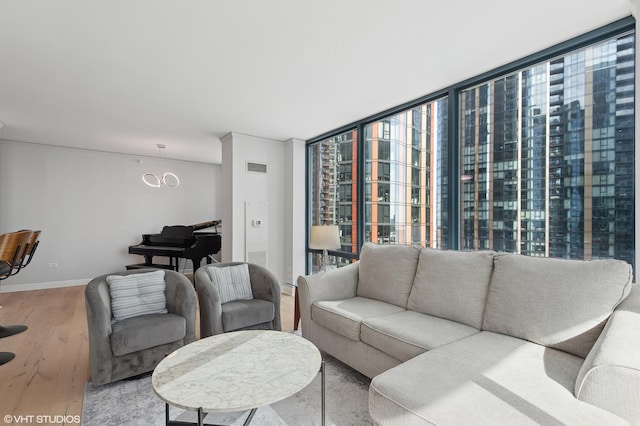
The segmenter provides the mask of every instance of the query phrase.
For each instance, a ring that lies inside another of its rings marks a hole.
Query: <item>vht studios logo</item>
[[[80,415],[4,415],[4,422],[7,424],[69,424],[80,423]]]

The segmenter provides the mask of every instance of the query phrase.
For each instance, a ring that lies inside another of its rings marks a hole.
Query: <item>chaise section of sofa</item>
[[[583,261],[536,258],[504,253],[443,251],[405,246],[381,246],[365,243],[360,260],[347,267],[298,279],[303,335],[325,351],[373,379],[370,388],[370,415],[379,425],[448,424],[640,424],[640,296],[632,281],[632,268],[624,262],[612,260]]]
[[[624,420],[610,412],[577,399],[573,396],[573,388],[583,361],[577,356],[505,335],[484,331],[471,337],[438,348],[410,360],[375,377],[371,382],[369,396],[370,414],[376,425],[620,425],[627,424]]]
[[[640,287],[635,283],[629,295],[615,310],[609,319],[603,331],[583,363],[575,384],[575,394],[578,399],[618,414],[632,424],[640,425]]]

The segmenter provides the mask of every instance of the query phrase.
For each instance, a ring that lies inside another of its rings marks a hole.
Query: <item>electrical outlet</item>
[[[51,268],[56,268],[58,267],[58,263],[56,262],[52,262],[48,264],[48,267]]]

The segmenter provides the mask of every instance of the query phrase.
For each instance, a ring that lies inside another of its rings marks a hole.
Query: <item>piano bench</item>
[[[143,263],[139,264],[126,265],[126,270],[139,269],[143,269],[152,268],[161,269],[176,270],[176,267],[172,265],[164,264],[145,264]]]

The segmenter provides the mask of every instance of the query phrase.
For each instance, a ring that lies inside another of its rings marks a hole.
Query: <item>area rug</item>
[[[130,426],[165,425],[165,404],[154,393],[151,386],[151,376],[134,380],[125,380],[95,388],[90,382],[85,385],[81,424],[88,426],[100,425],[105,426]],[[369,379],[326,354],[322,354],[325,361],[326,409],[326,425],[371,425],[372,422],[368,414],[368,393]],[[251,425],[278,426],[308,426],[321,424],[321,380],[319,374],[311,384],[297,394],[269,406],[259,408],[252,420]],[[233,426],[242,425],[248,413],[241,413],[209,414],[205,419],[205,423]],[[195,412],[170,407],[170,420],[189,421],[196,421]]]

